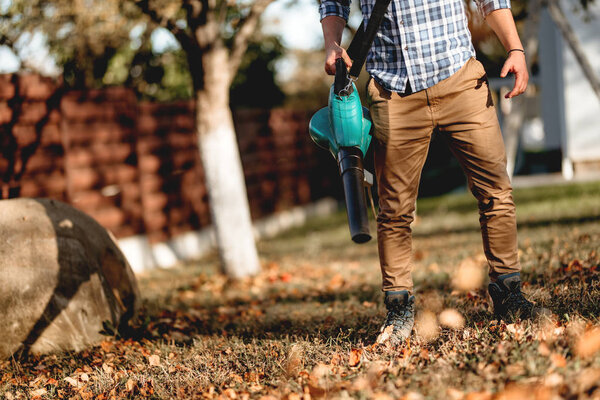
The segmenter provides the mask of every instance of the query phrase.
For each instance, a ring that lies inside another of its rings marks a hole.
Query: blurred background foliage
[[[66,86],[70,88],[97,88],[109,85],[124,85],[133,89],[142,100],[171,101],[192,98],[192,83],[186,56],[173,37],[143,14],[133,1],[105,0],[7,0],[2,3],[2,15],[0,19],[0,44],[15,49],[35,35],[41,33]],[[323,51],[285,48],[278,36],[259,31],[253,38],[231,87],[231,107],[255,107],[266,108],[278,106],[307,109],[315,109],[325,105],[331,78],[323,73]],[[498,76],[505,56],[505,50],[479,15],[473,2],[466,0],[474,44],[480,59],[491,77]],[[175,19],[185,27],[185,5],[179,0],[148,0],[154,9],[161,10],[161,16]],[[512,6],[517,24],[521,30],[527,18],[527,0],[512,0]],[[233,31],[242,16],[237,7],[227,7],[226,24],[223,29]],[[571,0],[572,6],[584,12],[591,0]],[[167,46],[157,47],[152,39],[157,35],[171,38]],[[350,32],[356,29],[360,21],[360,17],[351,19]],[[279,73],[281,68],[293,68],[293,73]],[[353,2],[355,16],[358,12],[358,0]],[[230,6],[231,0],[222,2]],[[534,62],[533,73],[538,68]],[[25,63],[21,69],[29,68]]]
[[[32,0],[11,0],[2,14],[0,21],[0,44],[9,46],[16,55],[21,43],[30,39],[35,33],[43,33],[48,49],[60,71],[65,87],[74,89],[97,88],[112,85],[122,85],[133,88],[141,99],[164,101],[191,99],[193,92],[191,77],[186,56],[171,34],[151,21],[132,2],[113,0]],[[275,78],[275,62],[286,52],[277,36],[260,34],[253,37],[231,88],[232,106],[269,108],[283,104],[284,94]],[[155,7],[162,10],[163,17],[183,12],[182,3],[167,0]],[[157,48],[153,44],[152,38],[157,32],[172,39],[167,47]],[[227,24],[233,27],[242,16],[233,8],[228,8]],[[35,69],[23,64],[22,69]]]

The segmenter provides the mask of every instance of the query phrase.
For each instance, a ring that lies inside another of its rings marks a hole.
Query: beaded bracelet
[[[525,53],[526,52],[522,49],[517,48],[513,49],[512,49],[507,52],[507,55],[510,55],[511,52],[518,51],[523,53],[524,55]]]

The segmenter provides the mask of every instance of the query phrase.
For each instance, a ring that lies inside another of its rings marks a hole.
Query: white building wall
[[[564,69],[563,74],[565,85],[565,103],[567,135],[565,155],[574,163],[585,161],[600,161],[600,99],[596,96],[567,43],[564,40]],[[596,73],[596,76],[600,76],[600,2],[597,1],[589,6],[592,17],[590,21],[586,23],[583,12],[576,12],[573,7],[579,3],[572,0],[561,0],[561,6],[581,43],[588,58]]]

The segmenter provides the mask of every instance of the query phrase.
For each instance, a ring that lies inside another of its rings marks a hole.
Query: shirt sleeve
[[[491,12],[500,9],[511,9],[511,0],[475,0],[478,9],[483,18],[487,17]]]
[[[349,17],[350,11],[350,0],[322,0],[319,7],[320,19],[322,19],[328,16],[337,16],[342,18],[347,21]],[[502,1],[508,1],[504,0]]]

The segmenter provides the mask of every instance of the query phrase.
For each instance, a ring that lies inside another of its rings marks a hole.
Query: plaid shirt
[[[428,88],[449,77],[461,68],[468,59],[476,55],[473,47],[463,0],[393,0],[383,20],[367,58],[366,67],[368,73],[387,90],[404,93],[408,82],[414,92]],[[350,12],[349,1],[322,0],[319,8],[321,19],[331,15],[339,16],[347,20]],[[484,18],[495,9],[510,8],[510,0],[475,0],[479,11]],[[375,0],[360,0],[365,25],[370,16]]]

